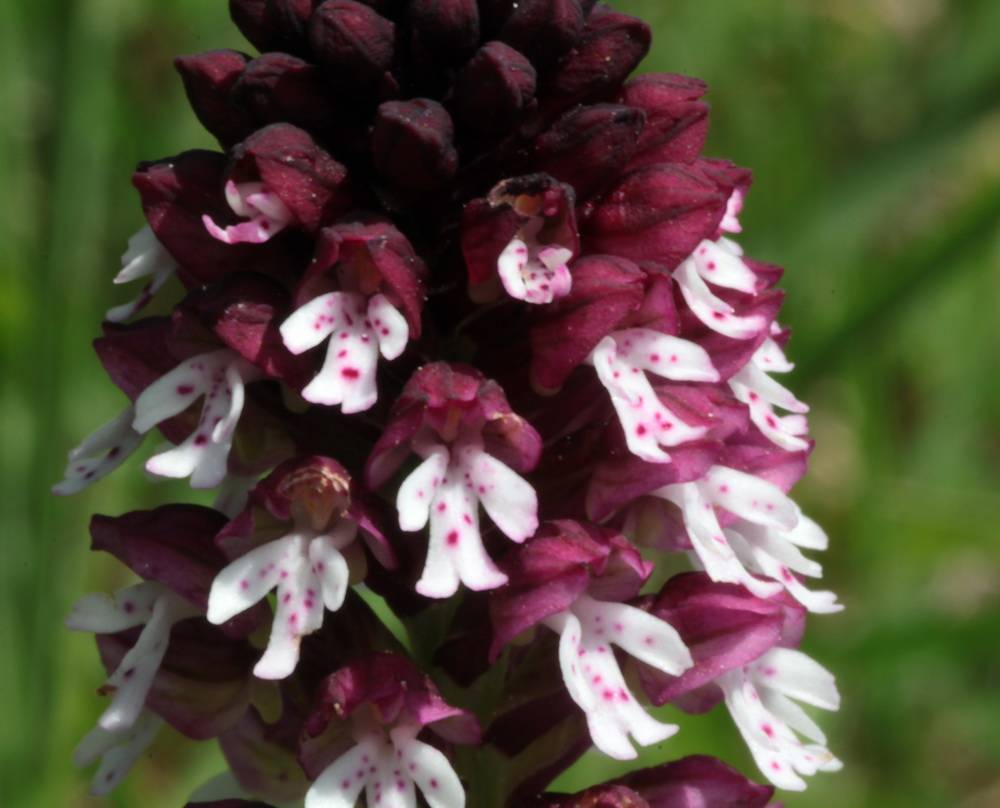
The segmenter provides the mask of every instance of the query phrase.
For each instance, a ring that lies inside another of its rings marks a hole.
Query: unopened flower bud
[[[458,155],[453,143],[454,126],[448,112],[437,102],[425,98],[402,102],[395,101],[383,103],[378,109],[372,135],[372,150],[376,167],[381,175],[393,185],[410,190],[433,190],[451,179],[458,167]]]
[[[351,88],[358,92],[363,92],[376,85],[391,66],[394,53],[395,25],[368,6],[352,0],[329,0],[316,9],[309,23],[309,41],[312,49],[332,84]]]
[[[517,50],[501,42],[488,42],[459,72],[455,81],[453,101],[454,114],[461,125],[479,134],[487,135],[504,133],[512,127],[534,98],[536,86],[536,72],[530,61]]]
[[[230,92],[242,74],[248,62],[246,55],[230,50],[214,50],[203,53],[175,58],[174,64],[182,79],[189,102],[199,120],[222,144],[227,146],[239,141],[251,133],[254,127],[252,116],[234,106],[230,98]]]

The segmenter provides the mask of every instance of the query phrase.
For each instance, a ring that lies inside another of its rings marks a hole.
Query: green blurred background
[[[841,713],[821,719],[846,770],[814,778],[807,793],[785,798],[788,808],[812,806],[1000,806],[1000,339],[1000,2],[982,0],[621,0],[614,5],[647,18],[656,28],[655,49],[642,68],[690,73],[709,81],[714,112],[710,152],[754,168],[756,180],[744,217],[746,245],[755,256],[787,266],[785,321],[796,330],[790,353],[798,366],[792,386],[813,405],[812,429],[819,446],[797,497],[833,537],[825,562],[829,581],[849,607],[843,615],[813,619],[805,648],[837,673],[845,699]],[[216,750],[164,737],[116,795],[104,801],[86,797],[88,775],[71,769],[70,750],[101,710],[93,691],[103,677],[90,639],[64,631],[60,621],[77,595],[124,580],[112,561],[87,553],[86,522],[93,511],[115,512],[193,496],[186,488],[146,483],[135,458],[124,470],[76,498],[56,501],[48,493],[73,442],[120,409],[124,399],[104,378],[89,346],[103,311],[126,294],[110,285],[127,237],[142,224],[128,179],[134,162],[210,143],[188,111],[170,60],[174,54],[224,46],[245,48],[219,0],[4,0],[0,8],[0,518],[3,531],[0,604],[0,804],[19,808],[109,805],[178,808],[191,788],[221,768]],[[754,775],[753,765],[724,713],[687,720],[665,753],[714,752]],[[596,757],[573,774],[577,785],[605,776]]]

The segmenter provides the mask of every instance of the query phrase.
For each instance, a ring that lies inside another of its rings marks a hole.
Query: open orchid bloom
[[[533,428],[513,413],[498,385],[464,369],[440,363],[421,368],[411,379],[394,409],[396,428],[390,427],[369,458],[368,477],[373,488],[390,475],[403,459],[408,448],[423,460],[402,482],[395,497],[400,528],[416,532],[431,524],[426,564],[415,590],[426,597],[449,598],[462,583],[474,590],[494,589],[508,580],[485,551],[479,525],[481,505],[495,526],[511,541],[522,543],[536,531],[538,501],[533,487],[495,454],[498,450],[510,455],[515,468],[528,470],[536,464],[540,440]]]
[[[144,434],[157,425],[183,412],[198,399],[204,400],[197,427],[183,443],[149,459],[145,467],[150,473],[161,477],[178,478],[190,477],[192,488],[212,488],[222,483],[226,476],[229,454],[245,401],[245,385],[260,378],[262,372],[230,350],[225,349],[194,357],[184,362],[146,388],[136,400],[133,430]]]
[[[154,428],[167,444],[144,463],[150,478],[188,479],[214,506],[171,504],[91,520],[92,549],[110,553],[140,579],[111,595],[88,595],[77,604],[67,625],[93,634],[107,677],[105,710],[76,753],[80,764],[100,761],[93,789],[107,794],[141,755],[162,722],[192,740],[217,739],[230,771],[189,803],[217,808],[442,808],[502,804],[507,808],[765,808],[773,793],[708,756],[666,762],[570,796],[545,792],[589,748],[618,761],[654,755],[683,724],[666,722],[649,704],[696,714],[725,702],[765,774],[781,787],[802,788],[806,775],[838,765],[797,702],[836,708],[833,678],[797,651],[807,615],[841,610],[835,594],[805,582],[820,576],[827,535],[788,497],[812,451],[806,405],[775,379],[789,371],[778,268],[746,254],[734,240],[751,183],[750,171],[703,154],[708,131],[707,85],[695,78],[661,72],[629,79],[651,46],[649,26],[594,0],[229,0],[231,18],[256,51],[216,49],[175,61],[192,110],[220,145],[141,162],[131,177],[147,224],[131,238],[115,283],[145,284],[134,300],[109,310],[93,348],[129,406],[73,449],[55,494],[73,494],[120,467]],[[688,569],[649,593],[677,563]],[[447,674],[447,703],[431,679]],[[139,315],[155,294],[157,315]]]
[[[562,521],[544,524],[534,539],[511,553],[504,565],[512,582],[491,597],[491,614],[495,630],[491,653],[495,657],[504,644],[539,622],[559,634],[558,660],[566,690],[585,715],[592,742],[605,754],[621,760],[637,757],[629,738],[644,747],[664,740],[677,732],[677,726],[660,723],[648,715],[629,689],[612,646],[666,674],[677,676],[693,664],[689,653],[674,628],[657,617],[623,601],[635,596],[652,569],[621,535],[595,526]]]
[[[377,542],[385,542],[373,526],[364,507],[351,500],[351,478],[342,466],[329,458],[311,457],[287,461],[254,489],[248,509],[220,534],[223,548],[255,541],[252,528],[259,510],[262,516],[281,520],[286,526],[274,540],[267,540],[233,559],[212,581],[207,613],[208,621],[220,626],[254,606],[274,590],[276,594],[274,618],[266,651],[254,668],[255,675],[263,679],[283,679],[293,673],[298,662],[302,638],[322,628],[325,611],[337,612],[343,604],[351,583],[350,556],[357,568],[359,561],[355,543],[360,529],[385,563],[391,563],[391,552]]]
[[[826,710],[838,710],[840,699],[832,674],[800,651],[776,647],[745,668],[724,674],[719,680],[727,707],[762,773],[775,785],[786,790],[801,791],[807,787],[803,778],[821,771],[839,771],[842,763],[828,751],[825,734],[796,702],[801,702]],[[803,743],[798,735],[804,736],[813,743]]]
[[[122,268],[114,279],[114,284],[124,284],[143,278],[148,278],[136,299],[108,310],[105,315],[106,319],[113,322],[125,322],[146,306],[169,279],[176,273],[177,264],[156,238],[148,224],[129,239],[128,248],[122,256]]]
[[[797,505],[774,484],[753,475],[722,466],[714,466],[701,481],[667,486],[657,490],[654,494],[675,504],[681,511],[686,532],[698,562],[714,581],[739,583],[759,597],[769,597],[784,588],[810,610],[821,613],[839,611],[841,607],[832,592],[813,592],[803,586],[795,573],[818,578],[822,571],[820,565],[804,556],[798,548],[825,549],[828,540],[819,526],[803,515]],[[724,529],[720,520],[720,511],[731,515],[726,522],[731,528]]]
[[[650,373],[663,378],[680,381],[715,382],[719,377],[707,353],[697,344],[646,329],[631,329],[610,334],[595,348],[590,360],[594,366],[600,380],[609,393],[630,449],[636,456],[651,462],[670,462],[670,457],[662,448],[700,439],[706,431],[702,426],[691,427],[666,407],[654,390],[646,374]]]
[[[468,743],[478,739],[478,726],[472,716],[445,703],[432,683],[405,660],[392,654],[379,654],[362,659],[332,675],[323,683],[319,708],[307,725],[307,733],[318,740],[304,744],[306,762],[319,757],[315,748],[335,738],[348,749],[322,768],[305,797],[305,808],[352,808],[363,791],[368,804],[408,808],[417,808],[417,791],[431,808],[465,808],[466,792],[448,757],[435,746],[417,738],[425,727],[453,742]]]

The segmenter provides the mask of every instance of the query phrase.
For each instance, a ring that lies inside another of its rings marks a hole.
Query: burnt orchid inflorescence
[[[788,332],[778,324],[780,269],[747,257],[735,240],[751,174],[729,162],[702,157],[708,118],[702,81],[668,73],[628,78],[651,44],[646,24],[591,0],[229,0],[233,19],[261,56],[220,49],[176,61],[194,113],[222,145],[141,164],[133,177],[148,222],[130,241],[116,283],[145,279],[137,299],[109,311],[95,351],[130,404],[74,450],[57,494],[72,494],[114,470],[156,429],[166,442],[145,461],[147,473],[218,491],[214,508],[179,503],[91,521],[93,548],[114,554],[141,579],[111,595],[87,595],[72,609],[70,628],[94,633],[108,675],[106,710],[76,751],[79,765],[100,761],[92,790],[110,792],[167,724],[194,740],[217,739],[230,766],[191,805],[303,805],[307,808],[511,806],[765,806],[774,794],[715,759],[698,755],[667,763],[677,715],[649,711],[665,703],[694,714],[724,703],[764,777],[782,789],[803,789],[806,776],[839,768],[819,728],[798,703],[836,710],[839,698],[832,675],[798,649],[807,612],[839,611],[834,594],[804,586],[822,570],[803,550],[823,550],[828,539],[787,494],[804,472],[810,448],[805,406],[779,382]],[[655,743],[662,763],[572,796],[544,792],[587,749],[625,761]],[[667,554],[686,554],[694,571],[654,576]],[[170,315],[139,316],[154,295],[160,307]]]

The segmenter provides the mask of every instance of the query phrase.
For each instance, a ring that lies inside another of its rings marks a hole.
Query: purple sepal
[[[291,354],[284,345],[278,328],[291,311],[291,300],[286,288],[266,276],[239,273],[227,277],[220,283],[191,292],[175,311],[174,319],[186,315],[193,316],[213,332],[220,341],[266,373],[270,377],[280,379],[293,388],[299,388],[308,382],[311,376],[311,363],[308,358]]]
[[[535,69],[523,54],[503,42],[487,42],[458,73],[455,79],[452,101],[453,115],[462,127],[485,137],[502,135],[510,130],[534,101],[537,77]]]
[[[139,193],[148,223],[159,241],[178,263],[180,278],[189,288],[212,283],[238,271],[272,274],[286,272],[300,262],[284,235],[261,245],[241,244],[230,245],[213,238],[206,229],[202,217],[207,215],[222,226],[239,221],[224,199],[226,158],[223,154],[200,150],[193,150],[155,162],[141,162],[131,180]]]
[[[418,98],[405,101],[388,101],[379,106],[373,124],[371,139],[371,148],[375,166],[381,177],[394,186],[407,191],[428,191],[436,189],[449,182],[458,170],[459,159],[454,144],[454,128],[450,115],[440,103],[430,99]]]
[[[720,185],[705,174],[700,165],[660,164],[632,171],[619,180],[594,207],[584,220],[583,230],[586,252],[607,253],[639,261],[653,261],[672,269],[688,256],[702,240],[713,237],[723,216],[731,189]]]
[[[699,79],[668,73],[654,73],[637,77],[626,84],[621,95],[621,103],[643,111],[647,119],[629,168],[637,168],[658,163],[692,163],[697,159],[704,146],[707,135],[709,107],[701,98],[707,91],[707,85]]]
[[[541,392],[550,392],[561,388],[572,370],[584,362],[603,337],[620,326],[631,315],[639,310],[643,301],[644,273],[632,261],[612,256],[588,255],[573,263],[573,286],[568,296],[549,307],[531,330],[531,374],[533,386]]]
[[[657,595],[646,599],[643,605],[646,610],[669,623],[677,630],[692,654],[696,664],[677,678],[637,662],[641,684],[651,701],[658,706],[696,693],[696,699],[683,700],[678,706],[693,712],[703,712],[722,699],[722,691],[715,687],[703,689],[725,672],[743,667],[781,643],[789,606],[781,599],[763,599],[753,596],[740,585],[712,582],[705,573],[692,572],[678,575],[668,581]]]
[[[490,617],[494,632],[489,657],[496,660],[504,646],[520,634],[546,618],[567,610],[584,592],[600,600],[621,601],[634,597],[652,571],[652,564],[643,561],[635,547],[614,530],[568,520],[558,520],[542,525],[534,538],[510,552],[501,564],[510,582],[490,595]]]
[[[733,768],[715,758],[704,755],[693,755],[670,763],[637,771],[574,795],[543,795],[533,808],[765,808],[775,791],[773,787],[755,784]]]
[[[204,740],[216,737],[237,722],[249,705],[254,685],[251,671],[259,653],[245,640],[235,640],[218,627],[212,626],[201,618],[182,620],[173,627],[165,655],[146,698],[146,705],[181,733],[193,739]],[[117,668],[138,637],[139,628],[111,635],[98,635],[96,639],[102,662],[109,673]]]
[[[314,233],[321,227],[332,222],[352,206],[347,180],[347,169],[317,144],[309,133],[291,124],[276,123],[256,132],[233,149],[231,177],[236,182],[261,181],[268,191],[276,195],[292,214],[297,225],[308,233]]]
[[[536,169],[572,186],[579,200],[585,200],[602,189],[616,177],[620,175],[632,156],[643,128],[644,116],[641,110],[616,104],[600,104],[573,109],[555,122],[552,127],[538,137],[533,144]]]
[[[607,454],[606,458],[597,464],[586,491],[586,508],[589,519],[603,521],[637,498],[666,485],[698,480],[717,462],[721,451],[720,443],[708,440],[688,442],[670,449],[671,463],[650,463],[639,458],[622,446]],[[620,427],[615,422],[612,426],[623,445]]]

